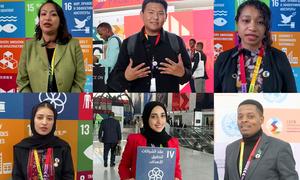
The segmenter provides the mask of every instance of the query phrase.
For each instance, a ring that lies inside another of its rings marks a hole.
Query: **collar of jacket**
[[[168,42],[168,39],[166,38],[167,34],[166,36],[166,31],[163,30],[163,28],[161,28],[160,33],[160,41],[167,42]],[[144,25],[143,28],[141,30],[139,34],[139,38],[138,39],[142,42],[148,41],[147,40],[144,34],[145,29]]]

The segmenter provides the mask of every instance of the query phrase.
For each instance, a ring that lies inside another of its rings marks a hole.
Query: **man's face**
[[[238,115],[237,120],[239,129],[243,137],[250,137],[252,136],[260,130],[262,124],[264,119],[263,115],[259,112],[256,106],[251,104],[244,104],[246,105],[241,105],[238,109]]]
[[[201,44],[197,44],[195,48],[197,51],[201,51],[203,48]]]
[[[105,40],[106,41],[107,41],[109,37],[109,33],[108,29],[104,27],[101,27],[97,29],[97,31],[101,38]]]
[[[195,47],[195,42],[192,40],[189,41],[189,46],[191,49]]]
[[[161,29],[162,28],[165,21],[166,21],[167,15],[163,5],[159,3],[155,3],[149,2],[145,7],[144,12],[141,12],[141,17],[144,23],[145,29],[147,34],[150,35],[157,35],[157,34]]]

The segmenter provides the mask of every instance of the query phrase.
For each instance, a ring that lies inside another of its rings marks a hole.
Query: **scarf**
[[[142,133],[142,135],[146,138],[147,142],[147,146],[149,146],[153,145],[156,147],[161,147],[159,146],[168,147],[167,143],[171,138],[171,136],[166,133],[165,128],[160,132],[159,133],[153,130],[149,125],[149,121],[150,115],[154,107],[158,106],[162,107],[164,111],[166,116],[167,116],[167,112],[166,109],[162,103],[154,101],[153,101],[151,102],[150,102],[145,105],[142,117],[144,125],[144,130]]]

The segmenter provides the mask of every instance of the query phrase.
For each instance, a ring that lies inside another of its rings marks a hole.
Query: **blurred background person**
[[[203,43],[201,42],[197,42],[195,50],[196,50],[193,58],[192,67],[192,78],[190,82],[192,92],[199,92],[204,93],[205,91],[205,80],[209,78],[208,77],[206,71],[206,63],[207,59],[206,55],[203,51]]]
[[[111,26],[109,23],[103,22],[104,23],[100,23],[97,28],[97,32],[104,41],[106,42],[105,55],[104,59],[98,59],[94,54],[93,59],[93,63],[98,64],[100,64],[105,67],[105,83],[106,85],[108,76],[114,67],[116,63],[120,49],[121,45],[121,40],[118,36],[114,34]]]
[[[122,138],[121,134],[121,130],[119,121],[114,118],[114,114],[115,113],[111,112],[110,116],[102,121],[100,126],[98,134],[98,138],[100,142],[104,143],[104,157],[103,155],[104,163],[104,167],[107,167],[108,165],[108,157],[109,151],[111,152],[110,157],[110,167],[114,167],[115,165],[115,154],[116,148],[118,143],[120,143]]]

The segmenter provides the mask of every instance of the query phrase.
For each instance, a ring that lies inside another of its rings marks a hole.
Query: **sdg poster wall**
[[[13,165],[13,145],[14,145],[24,138],[30,135],[30,124],[29,120],[31,115],[31,111],[33,106],[45,100],[49,101],[54,105],[58,112],[57,129],[55,134],[69,143],[71,147],[73,162],[77,179],[92,179],[92,131],[93,127],[92,118],[92,94],[87,93],[75,94],[55,93],[13,94],[7,93],[9,94],[0,93],[0,179],[10,179]]]

